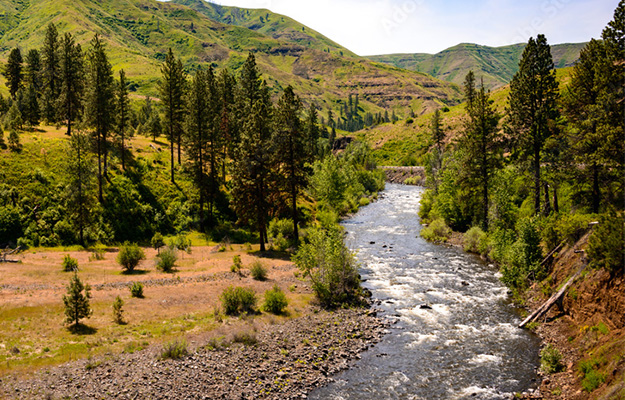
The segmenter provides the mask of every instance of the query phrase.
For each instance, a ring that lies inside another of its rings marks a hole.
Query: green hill
[[[95,31],[100,33],[108,46],[109,56],[115,70],[124,68],[130,81],[138,84],[138,94],[157,95],[156,84],[160,76],[160,66],[169,47],[181,58],[189,72],[209,63],[218,68],[227,67],[235,71],[241,66],[248,52],[254,52],[262,72],[276,94],[289,83],[306,102],[314,101],[324,109],[337,109],[340,101],[346,100],[349,94],[358,94],[363,111],[379,112],[385,109],[395,109],[399,115],[405,115],[409,108],[419,115],[443,104],[456,105],[461,97],[458,87],[417,72],[410,71],[360,58],[322,35],[287,17],[264,10],[251,10],[219,6],[199,0],[178,0],[167,2],[152,0],[111,0],[103,2],[94,0],[18,0],[11,2],[3,2],[3,18],[0,24],[0,58],[6,58],[11,48],[18,46],[24,51],[42,46],[46,26],[51,22],[55,23],[60,33],[71,32],[86,50]]]
[[[455,46],[433,55],[420,53],[414,54],[396,54],[372,56],[367,58],[375,61],[385,63],[410,70],[427,73],[437,78],[461,85],[468,71],[473,70],[478,78],[483,78],[485,86],[492,90],[508,84],[518,69],[518,63],[526,44],[518,44],[500,47],[491,47],[464,43]],[[552,45],[552,54],[557,68],[572,66],[579,56],[579,52],[586,43]]]

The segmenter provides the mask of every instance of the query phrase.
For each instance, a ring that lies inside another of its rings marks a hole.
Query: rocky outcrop
[[[391,183],[408,184],[421,186],[425,184],[425,168],[417,166],[406,167],[386,166],[378,167],[384,170],[386,177],[386,181]]]

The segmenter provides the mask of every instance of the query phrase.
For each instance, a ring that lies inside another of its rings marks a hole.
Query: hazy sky
[[[267,8],[274,12],[289,16],[325,35],[336,42],[360,55],[425,52],[435,53],[459,43],[466,42],[492,46],[498,46],[528,41],[529,37],[544,32],[550,44],[570,42],[582,42],[599,37],[603,28],[612,18],[619,0],[402,0],[211,0],[215,3],[250,8]]]

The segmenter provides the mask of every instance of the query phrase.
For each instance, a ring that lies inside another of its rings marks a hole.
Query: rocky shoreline
[[[189,338],[189,355],[176,360],[160,360],[162,346],[155,346],[133,354],[118,354],[72,362],[37,372],[31,379],[23,380],[16,377],[5,377],[0,380],[0,397],[11,399],[60,399],[71,398],[84,399],[256,399],[305,399],[312,390],[332,380],[331,376],[345,369],[365,351],[381,339],[388,324],[369,309],[345,309],[332,312],[321,310],[281,323],[266,323],[262,325],[253,319],[227,321],[214,332]]]

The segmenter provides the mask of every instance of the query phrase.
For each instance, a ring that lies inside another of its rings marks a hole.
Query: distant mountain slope
[[[491,47],[464,43],[455,46],[433,55],[420,53],[414,54],[397,54],[370,56],[369,59],[407,69],[426,73],[443,80],[461,85],[468,71],[473,70],[479,78],[483,78],[485,86],[491,89],[499,88],[509,83],[513,76],[518,70],[518,63],[526,44],[518,44],[500,47]],[[552,54],[557,68],[572,66],[579,56],[580,51],[586,43],[552,45]]]
[[[109,56],[115,70],[124,68],[130,80],[138,85],[138,93],[157,95],[156,84],[160,76],[160,66],[170,46],[183,61],[187,70],[192,73],[197,68],[211,64],[218,68],[226,67],[235,71],[243,64],[248,52],[254,52],[265,78],[276,94],[289,83],[307,103],[313,101],[323,108],[336,110],[349,94],[359,94],[363,111],[379,112],[385,109],[395,109],[399,115],[404,115],[410,110],[422,114],[440,106],[457,104],[461,98],[460,88],[421,73],[409,71],[361,58],[322,35],[287,17],[264,10],[250,10],[219,6],[199,0],[178,0],[167,2],[152,0],[5,0],[0,7],[0,11],[5,17],[0,24],[0,58],[6,59],[11,48],[18,46],[25,52],[29,49],[41,47],[47,25],[54,21],[60,33],[71,32],[86,50],[95,32],[101,33],[108,47]]]

